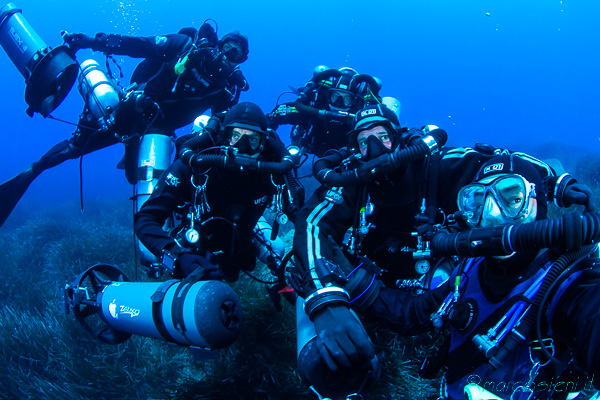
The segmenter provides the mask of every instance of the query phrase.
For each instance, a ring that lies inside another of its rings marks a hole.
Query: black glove
[[[198,37],[201,38],[205,38],[209,44],[215,44],[218,42],[218,38],[217,34],[212,26],[208,23],[203,23],[198,32]]]
[[[356,172],[361,182],[367,183],[381,176],[395,172],[397,168],[392,164],[392,160],[390,154],[386,154],[363,163],[357,168]]]
[[[228,78],[228,81],[232,84],[236,85],[241,91],[247,91],[249,88],[249,84],[242,72],[237,66]]]
[[[316,312],[313,319],[317,336],[317,346],[322,357],[329,369],[336,371],[339,366],[350,367],[358,364],[367,359],[370,360],[375,357],[375,351],[367,333],[361,323],[351,312],[346,305],[338,304],[333,304]]]
[[[135,111],[141,114],[149,114],[153,115],[157,111],[159,107],[157,103],[150,97],[143,94],[137,94],[134,99],[135,99]]]
[[[66,31],[63,35],[63,39],[66,44],[72,49],[76,51],[82,48],[92,48],[95,43],[95,37],[91,37],[85,34],[81,33],[66,33]]]
[[[563,203],[568,206],[573,204],[584,205],[586,212],[590,212],[595,210],[595,205],[594,194],[588,186],[583,184],[576,183],[570,185],[565,188],[564,193],[562,199]]]
[[[193,273],[200,280],[219,280],[223,279],[222,273],[218,270],[218,266],[214,264],[210,258],[210,253],[207,252],[208,257],[201,256],[190,252],[186,252],[179,255],[177,261],[179,269],[184,278]]]

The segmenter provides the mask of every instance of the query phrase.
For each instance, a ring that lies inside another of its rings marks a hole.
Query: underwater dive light
[[[3,48],[15,66],[26,80],[25,100],[29,106],[26,112],[30,116],[37,112],[45,117],[61,103],[70,90],[78,74],[78,66],[68,47],[63,45],[53,48],[49,47],[22,16],[21,11],[13,3],[8,3],[0,9],[0,44]]]
[[[130,282],[126,275],[114,266],[106,264],[97,264],[78,275],[72,285],[65,287],[65,303],[68,310],[72,310],[79,322],[96,338],[106,343],[115,344],[124,342],[133,334],[149,337],[185,346],[208,349],[224,348],[232,344],[240,335],[242,320],[242,311],[240,302],[234,291],[225,283],[213,280],[190,282],[175,280],[160,282]]]

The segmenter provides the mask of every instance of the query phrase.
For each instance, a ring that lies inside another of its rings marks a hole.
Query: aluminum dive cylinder
[[[101,315],[108,325],[119,331],[153,338],[181,345],[213,349],[223,348],[232,344],[239,336],[242,324],[242,310],[240,302],[234,291],[225,283],[218,281],[200,281],[190,284],[176,279],[164,282],[114,282],[107,286],[98,294],[97,301],[101,306]]]
[[[49,47],[22,16],[22,10],[18,8],[11,2],[0,8],[0,44],[16,67],[25,79],[26,83],[25,99],[28,105],[27,113],[30,117],[36,112],[45,117],[61,103],[70,90],[77,77],[78,66],[70,49],[63,45],[53,48]]]
[[[138,161],[137,180],[135,186],[135,208],[137,212],[151,195],[161,175],[168,167],[171,163],[171,158],[174,148],[173,139],[169,136],[161,134],[146,134],[141,139],[138,154]],[[158,262],[157,257],[152,254],[142,243],[138,241],[139,248],[142,255],[142,260],[152,263]]]
[[[398,119],[400,122],[401,105],[400,101],[393,97],[389,97],[387,96],[382,98],[382,103],[395,113]]]
[[[141,138],[140,145],[138,152],[138,171],[135,191],[136,207],[137,212],[152,193],[162,173],[168,168],[171,163],[171,158],[174,148],[173,139],[169,136],[161,134],[146,134]]]
[[[114,110],[120,103],[120,98],[114,83],[109,79],[101,68],[98,62],[92,59],[88,59],[81,63],[81,73],[78,80],[78,89],[88,108],[103,130],[108,129],[113,123],[111,115]]]

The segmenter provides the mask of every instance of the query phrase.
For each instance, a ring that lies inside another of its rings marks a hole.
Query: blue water
[[[218,21],[219,35],[238,28],[250,38],[250,56],[242,68],[252,87],[240,99],[257,102],[266,112],[273,108],[279,95],[291,86],[302,86],[311,76],[313,68],[321,63],[333,68],[348,66],[379,77],[383,83],[382,95],[397,97],[402,103],[401,123],[408,127],[435,124],[449,131],[449,145],[473,145],[476,141],[526,150],[554,142],[561,146],[576,146],[578,150],[568,150],[570,158],[600,151],[599,71],[600,3],[596,0],[465,0],[309,1],[285,2],[280,1],[106,0],[21,0],[14,3],[23,10],[23,15],[48,45],[55,46],[61,44],[60,31],[95,33],[99,31],[140,35],[172,34],[185,26],[199,27],[206,17]],[[73,130],[72,126],[36,115],[30,119],[25,113],[23,78],[4,53],[0,52],[1,109],[0,182],[15,175],[55,143],[69,137]],[[77,202],[79,194],[78,161],[70,161],[43,173],[32,185],[16,210],[22,215],[63,202]],[[121,198],[126,202],[131,192],[122,172],[114,168],[124,152],[119,144],[83,158],[85,199]],[[52,115],[74,123],[84,103],[75,88]],[[125,57],[118,57],[127,80],[138,61]],[[80,61],[93,56],[103,64],[105,58],[86,49],[77,53]],[[295,96],[285,95],[282,100],[293,100]]]

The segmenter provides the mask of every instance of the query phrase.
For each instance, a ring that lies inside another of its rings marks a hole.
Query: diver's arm
[[[173,34],[162,36],[140,37],[99,33],[95,37],[95,41],[97,48],[92,49],[105,52],[111,54],[124,55],[136,58],[150,58],[168,60],[174,58],[193,42],[188,36],[179,34]]]
[[[80,33],[64,34],[64,41],[73,49],[88,48],[108,54],[124,55],[136,58],[141,58],[162,59],[166,61],[174,58],[192,44],[192,40],[189,36],[182,34],[171,34],[163,36],[140,37],[117,34],[108,34],[100,32],[93,37]]]
[[[294,239],[295,268],[294,275],[298,282],[296,286],[302,297],[310,299],[309,304],[319,308],[323,305],[318,297],[327,298],[327,302],[343,302],[348,303],[349,298],[344,286],[343,280],[335,277],[347,275],[352,271],[352,266],[342,253],[340,247],[346,230],[351,226],[354,216],[354,206],[356,195],[356,187],[336,188],[330,189],[321,185],[298,214],[296,221]]]
[[[140,241],[155,255],[160,256],[163,249],[176,243],[163,228],[164,223],[179,207],[183,206],[188,198],[188,192],[186,189],[189,184],[191,172],[190,168],[182,163],[177,159],[163,174],[159,180],[155,189],[150,197],[136,214],[134,218],[134,224],[135,232]]]
[[[376,299],[364,313],[368,317],[384,322],[401,335],[417,335],[435,329],[430,319],[430,315],[436,312],[450,291],[450,284],[447,282],[435,289],[426,291],[420,295],[416,295],[408,291],[394,288],[382,287]]]

